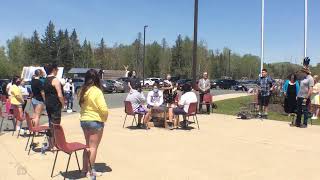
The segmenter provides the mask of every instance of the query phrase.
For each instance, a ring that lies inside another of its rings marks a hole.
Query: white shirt
[[[23,96],[24,100],[28,100],[27,99],[29,95],[29,93],[27,88],[22,86],[19,86],[20,89]]]
[[[67,93],[71,92],[73,95],[75,90],[74,89],[74,84],[69,82],[67,82],[64,86],[63,88],[66,93]]]
[[[192,92],[188,92],[182,95],[180,100],[178,104],[182,106],[183,104],[184,108],[184,111],[187,112],[188,112],[190,104],[192,103],[196,103],[197,101],[197,97],[195,93],[191,91]]]
[[[153,106],[158,106],[162,105],[164,100],[163,99],[163,92],[159,90],[157,94],[155,93],[153,92],[155,91],[150,91],[147,96],[147,104]]]
[[[8,83],[6,87],[7,92],[10,97],[11,95],[11,89],[12,83]]]

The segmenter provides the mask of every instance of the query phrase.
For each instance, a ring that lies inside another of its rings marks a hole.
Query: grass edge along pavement
[[[253,97],[252,95],[250,96],[246,96],[228,99],[224,100],[220,100],[215,102],[218,108],[214,110],[214,113],[220,114],[231,115],[235,116],[240,112],[240,108],[242,107],[246,107],[250,102],[253,102]],[[278,112],[275,112],[270,109],[268,115],[268,120],[283,121],[287,122],[291,122],[291,118],[287,117],[289,116]],[[313,123],[313,125],[320,125],[320,120],[314,120]]]

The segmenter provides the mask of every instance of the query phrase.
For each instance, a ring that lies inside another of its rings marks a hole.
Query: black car
[[[116,88],[113,83],[110,82],[106,80],[102,80],[102,84],[103,92],[111,93],[117,90],[116,89]]]
[[[192,81],[191,79],[181,79],[176,82],[178,89],[182,89],[183,85],[187,83],[190,83],[191,85]]]
[[[238,85],[238,82],[234,80],[226,79],[219,79],[221,80],[216,80],[212,82],[211,87],[211,88],[220,89],[230,89],[234,88],[234,86]]]
[[[0,94],[4,93],[3,92],[2,88],[6,86],[10,81],[9,79],[0,79]]]

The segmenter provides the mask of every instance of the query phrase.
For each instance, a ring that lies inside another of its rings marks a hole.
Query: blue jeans
[[[66,96],[67,102],[67,109],[73,109],[73,96],[71,92],[67,92],[65,96]]]
[[[297,115],[296,124],[294,125],[298,126],[302,125],[301,124],[302,113],[304,116],[304,120],[303,124],[307,126],[308,122],[308,120],[309,116],[308,118],[309,113],[308,106],[310,102],[309,98],[304,105],[303,102],[306,99],[303,99],[305,98],[300,98],[300,96],[297,100]]]

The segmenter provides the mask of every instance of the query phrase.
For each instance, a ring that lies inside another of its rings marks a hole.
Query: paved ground
[[[135,130],[121,127],[124,116],[122,108],[110,109],[110,117],[107,123],[97,157],[98,169],[105,173],[99,179],[126,180],[126,179],[157,180],[257,180],[319,180],[320,144],[318,143],[320,138],[320,126],[313,126],[306,129],[291,128],[284,122],[265,120],[239,120],[232,116],[214,114],[208,115],[198,115],[201,130],[193,129],[188,131],[182,130],[171,131],[160,128],[153,128],[149,131],[141,130]],[[51,168],[54,158],[54,154],[42,155],[33,151],[30,156],[23,150],[27,139],[13,137],[9,134],[2,134],[0,138],[0,146],[1,160],[0,167],[1,179],[50,179]],[[78,114],[64,116],[62,124],[68,141],[78,141],[83,142],[84,138],[79,125]],[[58,171],[65,171],[67,156],[61,153],[58,159],[54,179],[63,179]],[[67,174],[67,178],[78,178],[75,157],[72,155],[70,167],[71,173]],[[228,94],[228,98],[241,96],[244,94],[237,94],[232,96]],[[42,142],[44,138],[40,137],[35,140]],[[219,96],[215,99],[221,99],[227,96]]]

